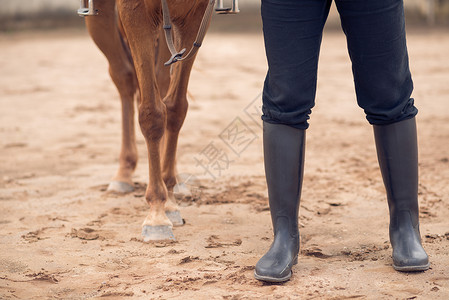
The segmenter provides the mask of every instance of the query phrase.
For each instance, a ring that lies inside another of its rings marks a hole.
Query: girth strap
[[[185,48],[178,52],[175,47],[174,42],[172,31],[172,26],[167,0],[161,0],[162,4],[163,20],[163,27],[165,35],[167,45],[172,56],[164,65],[168,66],[178,61],[186,60],[192,58],[197,52],[202,44],[204,38],[211,18],[214,10],[215,0],[210,0],[204,14],[195,40],[189,52],[185,56],[186,50]]]

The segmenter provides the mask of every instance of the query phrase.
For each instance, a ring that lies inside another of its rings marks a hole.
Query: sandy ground
[[[371,128],[356,103],[344,36],[339,32],[326,32],[324,39],[320,64],[317,100],[308,133],[305,175],[300,221],[302,242],[300,260],[290,281],[282,285],[263,284],[253,278],[254,265],[269,247],[272,236],[263,172],[260,112],[260,93],[266,67],[261,34],[212,34],[207,37],[192,74],[190,88],[190,110],[181,134],[178,159],[179,172],[194,179],[187,182],[194,191],[193,197],[181,199],[182,213],[187,225],[174,228],[177,243],[144,243],[140,236],[141,224],[148,210],[143,195],[147,179],[147,159],[143,137],[138,133],[139,165],[135,175],[136,191],[126,195],[107,194],[104,189],[117,168],[120,134],[120,106],[117,93],[108,76],[106,62],[84,31],[13,33],[0,38],[0,299],[85,299],[89,298],[234,299],[274,298],[309,299],[449,299],[449,85],[449,32],[409,32],[409,48],[416,89],[414,93],[419,112],[421,231],[424,245],[431,258],[432,268],[425,273],[406,274],[395,272],[391,266],[391,248],[388,241],[388,210],[376,158]],[[213,151],[220,154],[203,169],[198,161],[204,162]]]

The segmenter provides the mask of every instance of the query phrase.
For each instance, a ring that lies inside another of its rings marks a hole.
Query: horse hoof
[[[185,197],[191,197],[192,195],[192,194],[189,188],[185,183],[181,182],[179,183],[178,183],[174,186],[173,193],[175,197],[175,198],[179,200]]]
[[[107,189],[107,191],[122,193],[129,193],[133,191],[134,191],[134,187],[128,183],[119,181],[112,181],[109,185]]]
[[[171,226],[165,226],[167,225],[159,226],[154,226],[144,225],[142,229],[142,233],[143,239],[145,242],[154,241],[174,241],[176,240],[173,233],[172,228]]]
[[[169,218],[173,225],[174,226],[180,226],[184,225],[184,221],[181,216],[181,214],[179,210],[175,211],[167,211],[165,212],[167,217]]]

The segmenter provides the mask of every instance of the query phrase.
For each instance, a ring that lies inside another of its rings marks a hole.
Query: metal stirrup
[[[231,7],[224,7],[223,2],[223,0],[218,0],[217,3],[215,10],[217,14],[236,14],[240,12],[238,5],[238,0],[232,0],[231,5]]]
[[[186,49],[182,49],[181,51],[177,51],[175,47],[172,32],[172,27],[167,0],[161,0],[162,5],[163,19],[163,27],[165,35],[167,45],[169,49],[172,56],[164,65],[168,66],[178,61],[186,60],[192,58],[196,54],[200,47],[205,36],[209,23],[211,19],[215,4],[215,0],[210,0],[207,6],[200,25],[199,30],[197,34],[196,39],[191,48],[189,52],[184,56]]]
[[[84,0],[80,0],[80,7],[77,12],[79,16],[94,16],[98,14],[98,9],[97,11],[94,7],[94,0],[88,0],[88,5],[86,8],[86,1]]]

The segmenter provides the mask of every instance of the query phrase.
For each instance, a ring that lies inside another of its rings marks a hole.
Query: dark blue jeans
[[[368,121],[374,125],[390,124],[414,117],[418,113],[411,97],[413,85],[409,68],[405,29],[403,0],[335,0],[340,16],[342,28],[347,38],[347,46],[351,60],[358,105],[364,109]],[[327,18],[332,0],[263,0],[261,6],[266,52],[269,68],[264,84],[263,99],[263,120],[272,123],[286,124],[300,129],[306,129],[308,125],[307,121],[315,102],[318,60],[323,28]]]

